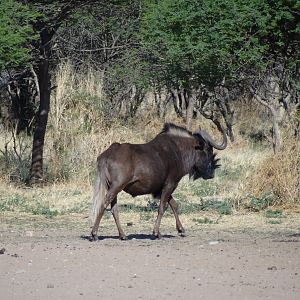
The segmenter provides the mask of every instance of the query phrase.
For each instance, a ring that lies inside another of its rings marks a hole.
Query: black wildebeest
[[[156,237],[161,238],[159,229],[162,216],[169,203],[175,217],[177,231],[183,235],[185,231],[177,215],[177,205],[172,195],[182,177],[188,174],[194,180],[198,178],[209,179],[213,178],[215,169],[219,166],[213,152],[213,148],[220,150],[226,149],[227,143],[226,133],[222,127],[218,126],[222,130],[223,142],[219,145],[204,131],[193,133],[173,124],[167,123],[161,132],[152,140],[145,144],[114,143],[97,158],[97,176],[93,198],[93,213],[95,221],[91,233],[93,240],[97,239],[97,233],[100,222],[105,210],[110,203],[111,211],[119,232],[119,237],[123,240],[127,238],[122,229],[120,224],[117,203],[117,196],[119,192],[123,190],[133,196],[149,194],[160,198],[158,213],[153,233]]]

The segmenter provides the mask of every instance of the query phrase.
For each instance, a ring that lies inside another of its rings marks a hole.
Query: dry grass
[[[136,124],[125,124],[119,119],[108,120],[105,113],[108,106],[102,91],[102,83],[96,80],[91,70],[80,73],[73,70],[69,63],[67,63],[59,68],[56,77],[56,89],[53,95],[51,112],[49,119],[46,140],[46,148],[45,157],[48,158],[49,165],[48,172],[50,176],[59,180],[64,179],[74,180],[77,176],[84,177],[89,176],[97,156],[113,142],[123,142],[128,141],[132,143],[140,143],[150,139],[161,130],[163,122],[152,118],[145,116]],[[145,125],[144,119],[148,120]]]
[[[256,169],[245,176],[244,180],[246,183],[242,192],[244,194],[248,194],[252,195],[257,199],[262,199],[268,195],[269,195],[271,204],[274,206],[280,206],[286,208],[294,207],[300,204],[300,143],[290,132],[286,132],[283,147],[281,151],[275,155],[271,155],[267,158],[261,161],[259,165]]]

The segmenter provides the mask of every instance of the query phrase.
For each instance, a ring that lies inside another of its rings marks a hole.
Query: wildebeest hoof
[[[97,235],[92,233],[91,236],[90,240],[91,242],[96,241],[98,240],[98,236]]]
[[[153,233],[156,240],[157,239],[161,239],[162,237],[163,236],[159,233]]]
[[[128,237],[125,235],[121,235],[123,236],[119,236],[119,239],[123,241],[128,240]]]
[[[186,230],[182,227],[180,228],[178,228],[178,232],[179,236],[184,237],[186,236],[185,231]]]

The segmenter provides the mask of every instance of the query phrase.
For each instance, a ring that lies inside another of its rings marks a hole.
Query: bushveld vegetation
[[[217,1],[86,1],[19,1],[7,0],[0,3],[0,11],[7,11],[6,15],[1,15],[0,36],[0,84],[0,211],[16,211],[53,217],[61,214],[88,213],[91,190],[95,174],[95,162],[97,155],[114,142],[144,143],[158,134],[166,121],[185,126],[191,130],[205,129],[217,138],[221,135],[213,124],[219,118],[226,128],[231,141],[227,149],[218,154],[222,160],[214,180],[189,182],[185,177],[174,194],[179,203],[181,212],[188,215],[197,212],[217,212],[218,218],[193,216],[193,223],[214,224],[223,216],[241,209],[256,211],[266,210],[266,217],[276,222],[283,217],[282,208],[298,209],[300,202],[299,50],[299,4],[295,1],[222,1],[222,5]],[[150,218],[158,206],[149,196],[133,199],[121,193],[121,210],[141,213],[141,218]],[[7,18],[11,13],[15,19]]]

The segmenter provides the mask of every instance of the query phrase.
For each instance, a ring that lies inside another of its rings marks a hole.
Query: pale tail
[[[95,221],[100,208],[104,203],[107,190],[107,187],[105,173],[103,169],[102,172],[98,170],[95,184],[94,189],[93,197],[92,198],[92,202],[93,204],[91,214],[91,218],[93,222]]]

